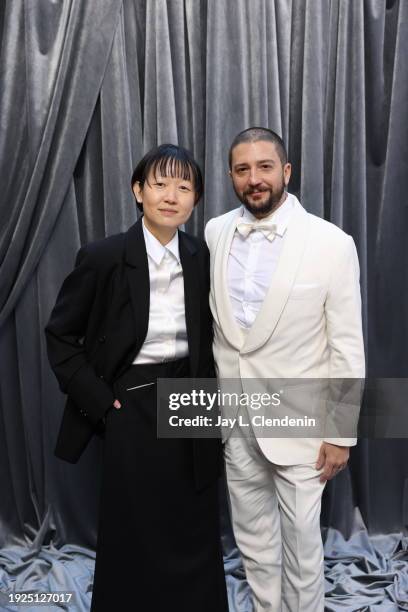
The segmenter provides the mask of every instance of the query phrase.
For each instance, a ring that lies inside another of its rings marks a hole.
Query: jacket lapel
[[[137,355],[145,339],[148,330],[150,299],[150,287],[148,261],[143,232],[141,217],[128,231],[126,236],[125,253],[125,266],[135,323],[136,334],[134,355]]]
[[[245,343],[241,352],[245,354],[260,348],[268,339],[272,335],[287,301],[303,256],[309,232],[309,216],[297,200],[295,209],[289,223],[282,252],[275,272],[261,308],[246,338]]]
[[[244,335],[234,316],[228,290],[228,282],[227,271],[228,259],[236,227],[236,218],[241,215],[242,211],[240,207],[233,218],[228,218],[221,232],[216,248],[215,252],[213,273],[214,285],[214,295],[217,315],[219,323],[223,333],[231,345],[239,350],[242,347]]]
[[[180,259],[183,270],[184,288],[185,310],[186,323],[189,351],[191,376],[195,376],[198,369],[199,360],[200,340],[200,289],[196,257],[197,250],[195,245],[184,232],[179,231],[179,247]]]

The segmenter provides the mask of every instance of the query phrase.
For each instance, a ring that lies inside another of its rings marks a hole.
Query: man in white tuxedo
[[[365,371],[358,260],[353,239],[334,225],[306,212],[296,197],[286,191],[291,172],[284,143],[276,133],[264,128],[249,128],[235,137],[230,150],[230,174],[235,192],[243,205],[208,222],[205,232],[211,255],[211,307],[214,319],[214,353],[219,379],[241,379],[243,391],[248,379],[348,378],[363,379]],[[233,432],[225,441],[225,458],[233,528],[253,594],[255,612],[316,612],[324,609],[323,549],[320,531],[321,497],[325,483],[347,465],[350,447],[357,442],[354,438],[285,438],[236,436]]]

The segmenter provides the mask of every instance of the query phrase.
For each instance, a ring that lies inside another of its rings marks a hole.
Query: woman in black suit
[[[221,465],[220,441],[213,439],[158,439],[156,433],[156,378],[209,377],[213,375],[211,317],[208,304],[209,284],[209,255],[205,243],[179,230],[179,226],[186,222],[202,193],[203,184],[199,167],[189,152],[175,145],[161,145],[147,154],[133,172],[132,187],[143,216],[126,232],[86,246],[79,251],[74,271],[65,280],[46,329],[49,360],[62,389],[68,397],[56,449],[57,457],[76,463],[94,432],[104,436],[104,460],[92,610],[98,612],[115,610],[161,612],[224,612],[228,610],[219,531],[217,482]]]

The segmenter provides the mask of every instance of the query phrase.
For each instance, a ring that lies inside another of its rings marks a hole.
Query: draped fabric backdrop
[[[54,459],[52,454],[64,402],[47,362],[43,330],[63,279],[72,268],[79,245],[127,229],[137,217],[129,182],[133,167],[145,151],[160,142],[175,142],[192,149],[205,172],[205,197],[195,211],[187,229],[201,236],[205,221],[238,205],[228,180],[227,151],[234,134],[251,125],[266,125],[283,135],[294,168],[289,190],[297,195],[307,210],[336,223],[355,238],[360,260],[368,372],[371,377],[407,377],[408,250],[405,245],[408,226],[408,0],[83,0],[4,0],[0,5],[1,56],[0,61],[0,498],[0,589],[77,590],[77,610],[88,609],[96,531],[101,447],[95,440],[76,467]],[[407,609],[407,540],[401,535],[408,522],[408,453],[406,440],[362,440],[352,454],[351,467],[326,488],[322,518],[327,530],[327,609],[367,610],[384,600],[383,610]],[[229,526],[223,526],[231,610],[245,612],[252,609]]]

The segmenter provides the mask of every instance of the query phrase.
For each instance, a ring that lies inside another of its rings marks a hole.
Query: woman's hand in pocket
[[[121,404],[119,400],[117,399],[115,399],[114,403],[113,401],[113,406],[115,409],[119,409],[121,408]]]

